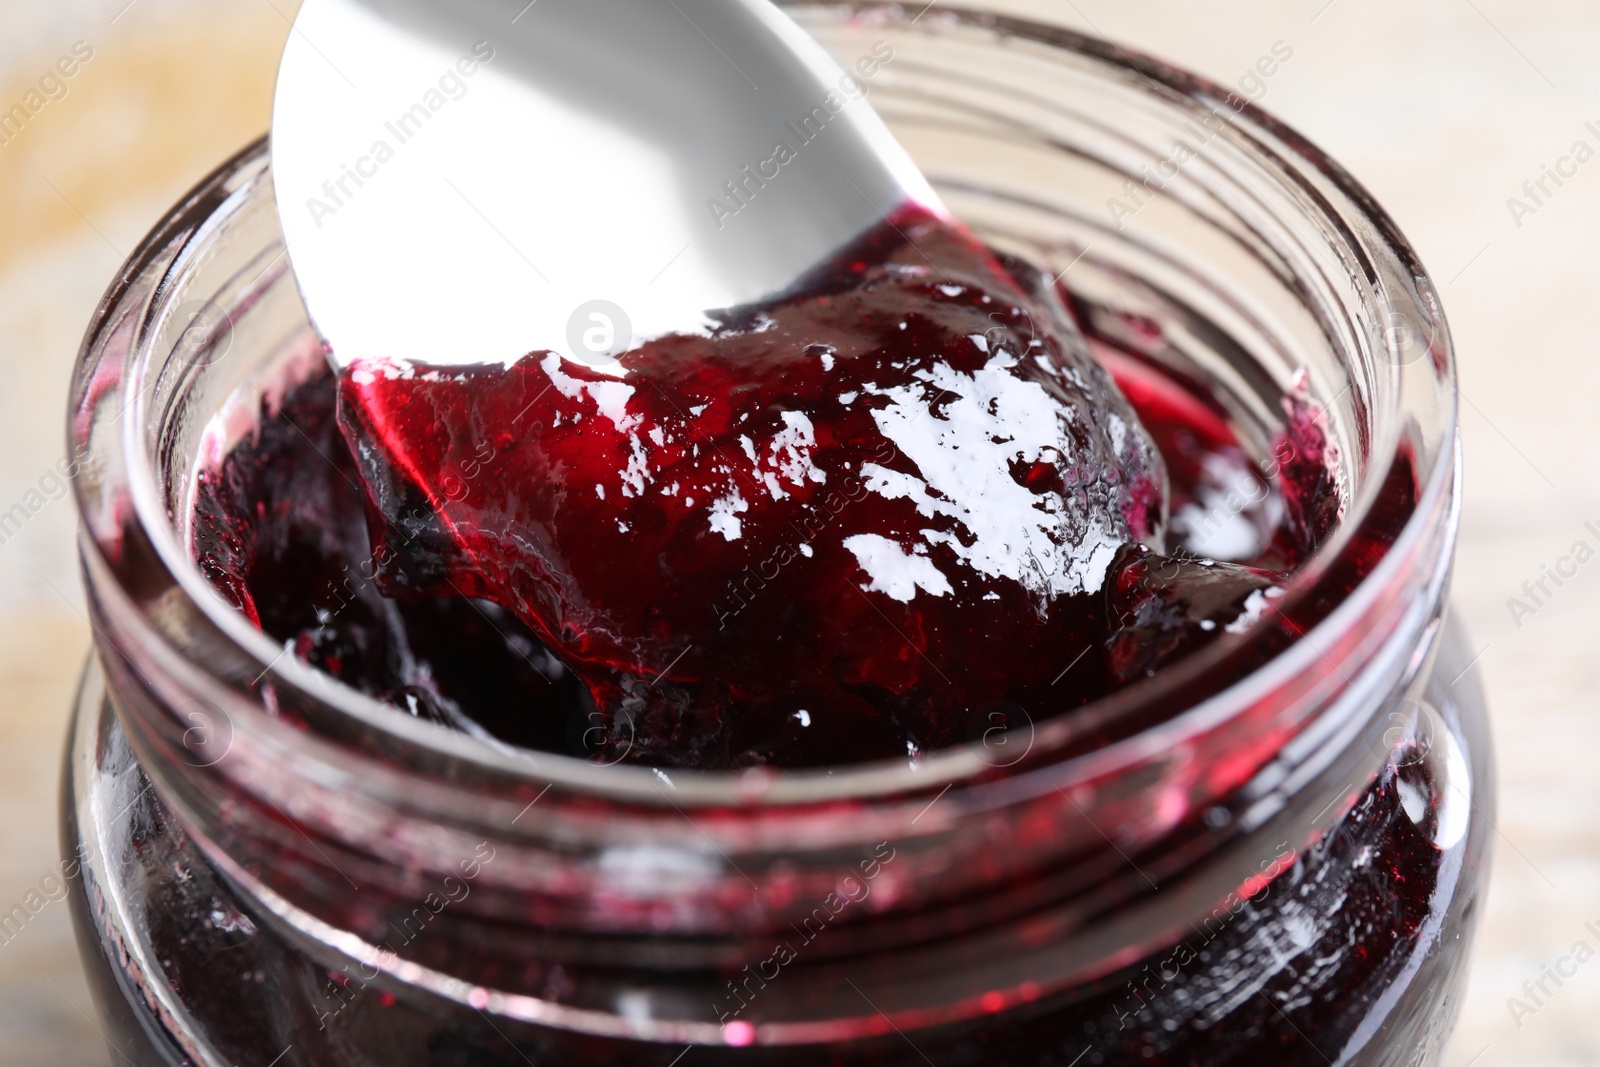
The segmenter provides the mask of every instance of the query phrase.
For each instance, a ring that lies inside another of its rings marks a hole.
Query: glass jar
[[[62,839],[75,867],[73,917],[112,1045],[137,1065],[750,1064],[1421,1064],[1435,1062],[1456,1014],[1488,861],[1493,790],[1484,708],[1463,640],[1445,618],[1460,493],[1453,357],[1432,284],[1394,225],[1349,176],[1293,132],[1217,85],[1069,31],[997,17],[863,4],[789,7],[844,64],[891,53],[866,82],[873,101],[959,216],[994,245],[1062,273],[1094,343],[1209,385],[1269,472],[1274,434],[1307,410],[1339,453],[1340,525],[1262,621],[1140,684],[1072,714],[992,731],[920,762],[809,772],[664,773],[499,747],[393,711],[308,668],[222,601],[187,552],[196,471],[255,427],[291,386],[327,373],[284,261],[264,143],[245,151],[180,203],[127,264],[89,327],[69,412],[86,581],[96,636],[67,753]]]

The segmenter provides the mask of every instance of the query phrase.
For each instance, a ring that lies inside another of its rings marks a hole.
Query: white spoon
[[[933,191],[862,96],[893,55],[884,45],[842,69],[786,15],[762,0],[305,0],[283,56],[272,119],[273,172],[290,261],[311,314],[339,366],[372,359],[437,363],[506,362],[547,349],[603,368],[644,338],[702,329],[708,312],[774,297],[907,200],[944,214]]]

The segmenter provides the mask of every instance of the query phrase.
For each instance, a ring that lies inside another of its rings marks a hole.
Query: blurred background
[[[1600,961],[1583,966],[1535,1014],[1514,1018],[1506,1001],[1581,940],[1600,945],[1600,854],[1600,724],[1589,703],[1600,694],[1600,565],[1579,568],[1534,615],[1514,616],[1508,602],[1600,524],[1600,376],[1592,285],[1600,252],[1600,8],[1590,0],[1445,0],[1419,5],[1380,0],[1212,0],[1202,7],[1189,0],[1022,0],[988,5],[1092,31],[1235,86],[1278,41],[1294,50],[1257,100],[1329,151],[1375,193],[1415,244],[1441,289],[1460,355],[1467,491],[1454,601],[1481,653],[1501,760],[1496,867],[1467,1002],[1448,1062],[1453,1067],[1600,1065]],[[43,85],[45,103],[16,134],[0,129],[0,513],[24,502],[32,517],[14,536],[0,531],[0,912],[54,885],[56,789],[68,707],[88,638],[74,562],[74,513],[50,471],[64,458],[65,389],[82,330],[119,264],[169,205],[212,168],[267,129],[275,62],[298,5],[294,0],[0,0],[0,114],[26,99],[63,56],[76,57],[74,76]],[[104,1067],[108,1060],[81,975],[64,903],[51,902],[17,933],[0,932],[0,1066]]]

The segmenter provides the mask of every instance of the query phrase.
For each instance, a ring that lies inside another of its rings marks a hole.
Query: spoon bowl
[[[307,306],[338,368],[373,360],[431,364],[510,363],[532,352],[552,352],[621,375],[620,355],[653,336],[704,331],[720,312],[777,297],[854,239],[907,202],[945,215],[934,192],[870,106],[866,95],[894,51],[884,44],[844,69],[774,5],[756,0],[305,0],[285,50],[275,97],[272,138],[274,182],[291,264]]]

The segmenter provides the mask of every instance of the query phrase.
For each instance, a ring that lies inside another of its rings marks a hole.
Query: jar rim
[[[1257,669],[1172,716],[1099,748],[1058,759],[1045,758],[1081,734],[1087,722],[1108,720],[1181,689],[1209,664],[1204,652],[1139,684],[1036,725],[1031,758],[1012,768],[998,768],[983,758],[981,742],[929,753],[915,768],[901,761],[811,770],[763,770],[759,802],[766,807],[925,794],[969,782],[1015,779],[1028,772],[1045,770],[1049,788],[1097,779],[1142,762],[1259,704],[1305,670],[1375,609],[1398,576],[1421,560],[1435,560],[1443,586],[1458,513],[1458,465],[1448,444],[1456,438],[1455,370],[1449,336],[1427,273],[1389,216],[1351,175],[1303,137],[1247,100],[1233,108],[1236,94],[1170,64],[1061,27],[983,12],[941,7],[934,23],[974,28],[1059,49],[1100,65],[1108,77],[1141,78],[1178,110],[1227,105],[1236,113],[1236,130],[1285,181],[1296,183],[1361,257],[1393,260],[1416,309],[1427,316],[1437,345],[1427,366],[1434,388],[1448,392],[1438,461],[1417,487],[1416,508],[1376,566],[1315,627]],[[490,746],[460,733],[399,715],[375,700],[333,683],[337,710],[419,752],[430,751],[499,776],[548,782],[575,793],[660,805],[662,772],[646,767],[597,765],[572,757]],[[122,446],[128,459],[133,510],[153,548],[181,589],[223,634],[265,665],[272,676],[304,693],[329,692],[329,678],[291,656],[223,599],[194,565],[166,515],[148,453],[137,439],[140,417],[124,423]],[[129,281],[160,259],[174,234],[192,230],[178,260],[203,254],[203,240],[227,211],[255,192],[266,171],[267,141],[251,145],[200,185],[136,251],[105,298],[90,327],[90,339],[104,332],[120,313]],[[752,803],[750,771],[673,771],[673,801],[692,807],[740,807]],[[1301,573],[1316,577],[1348,546],[1348,535],[1362,516],[1353,498],[1350,512]],[[853,14],[904,19],[898,4],[862,2],[841,5]],[[1400,392],[1427,384],[1422,369],[1393,366]],[[1357,233],[1324,194],[1331,188],[1362,228]],[[1290,603],[1311,590],[1296,580],[1285,600]],[[1378,285],[1374,295],[1383,304],[1394,294]],[[1225,651],[1235,652],[1255,636],[1246,634]],[[1371,508],[1374,498],[1369,492],[1358,506]],[[1391,456],[1372,468],[1382,474]],[[89,513],[79,485],[80,510]]]

